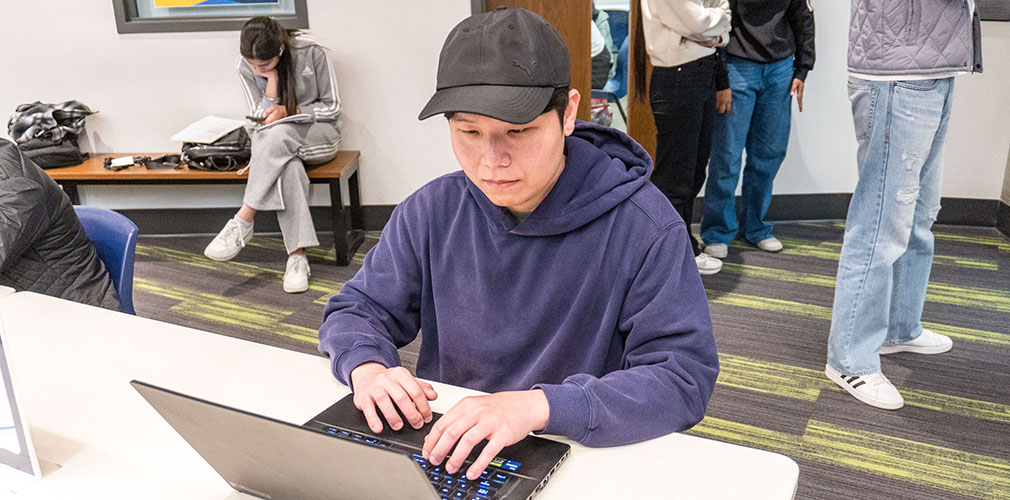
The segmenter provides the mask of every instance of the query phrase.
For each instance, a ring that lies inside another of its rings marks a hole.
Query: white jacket
[[[652,65],[666,67],[677,66],[713,54],[715,49],[702,46],[693,41],[702,41],[721,36],[720,45],[728,44],[731,25],[731,16],[728,0],[641,0],[641,6],[646,46]]]

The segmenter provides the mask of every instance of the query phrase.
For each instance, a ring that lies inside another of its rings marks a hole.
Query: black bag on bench
[[[245,129],[240,127],[212,143],[206,144],[185,142],[182,147],[182,161],[193,169],[208,171],[236,171],[248,164],[251,154],[251,140]]]

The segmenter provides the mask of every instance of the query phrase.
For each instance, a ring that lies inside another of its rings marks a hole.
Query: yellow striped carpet
[[[830,321],[834,282],[843,229],[839,222],[777,224],[776,233],[786,246],[781,254],[765,254],[745,244],[734,244],[721,274],[705,278],[723,368],[705,420],[689,432],[696,435],[783,453],[797,460],[801,470],[797,499],[948,499],[971,498],[1010,499],[1010,243],[991,228],[936,227],[936,252],[923,320],[927,327],[954,338],[954,350],[941,356],[893,355],[883,358],[884,372],[903,393],[907,406],[895,412],[874,409],[855,400],[823,376],[825,345]],[[316,354],[316,333],[325,301],[353,276],[364,256],[359,252],[348,269],[332,265],[333,252],[324,234],[322,246],[309,252],[313,275],[309,292],[291,296],[280,291],[285,255],[279,236],[256,236],[239,257],[228,263],[211,262],[201,254],[210,237],[141,237],[137,252],[135,299],[138,315]],[[416,344],[400,350],[405,364],[412,367],[416,359]],[[378,239],[378,232],[369,234],[360,251],[366,252]],[[676,485],[670,485],[670,498],[676,497]]]

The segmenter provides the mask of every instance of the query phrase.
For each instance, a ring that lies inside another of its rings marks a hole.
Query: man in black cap
[[[451,30],[440,56],[436,92],[419,116],[420,120],[442,113],[448,120],[451,144],[462,170],[433,180],[398,205],[375,248],[368,253],[361,271],[327,305],[320,333],[320,351],[331,358],[334,376],[353,387],[355,402],[375,432],[382,431],[380,412],[395,430],[407,423],[416,429],[432,419],[428,402],[438,397],[432,387],[401,368],[397,350],[424,332],[417,367],[417,376],[493,393],[461,400],[434,425],[424,442],[424,458],[456,474],[475,445],[488,440],[478,458],[464,470],[474,480],[502,448],[534,432],[561,435],[592,447],[628,444],[689,428],[702,419],[719,370],[707,303],[684,222],[648,178],[653,164],[643,148],[619,131],[575,120],[580,94],[570,87],[569,52],[557,32],[540,16],[518,8],[473,15]]]

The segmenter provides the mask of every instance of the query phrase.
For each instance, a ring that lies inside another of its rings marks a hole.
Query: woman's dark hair
[[[297,113],[298,102],[295,90],[295,77],[292,59],[293,57],[289,41],[301,32],[297,30],[290,30],[286,29],[273,19],[266,16],[258,16],[248,20],[242,28],[240,39],[240,53],[244,58],[264,61],[272,59],[279,55],[279,60],[277,65],[279,102],[285,107],[288,115],[293,115]]]

